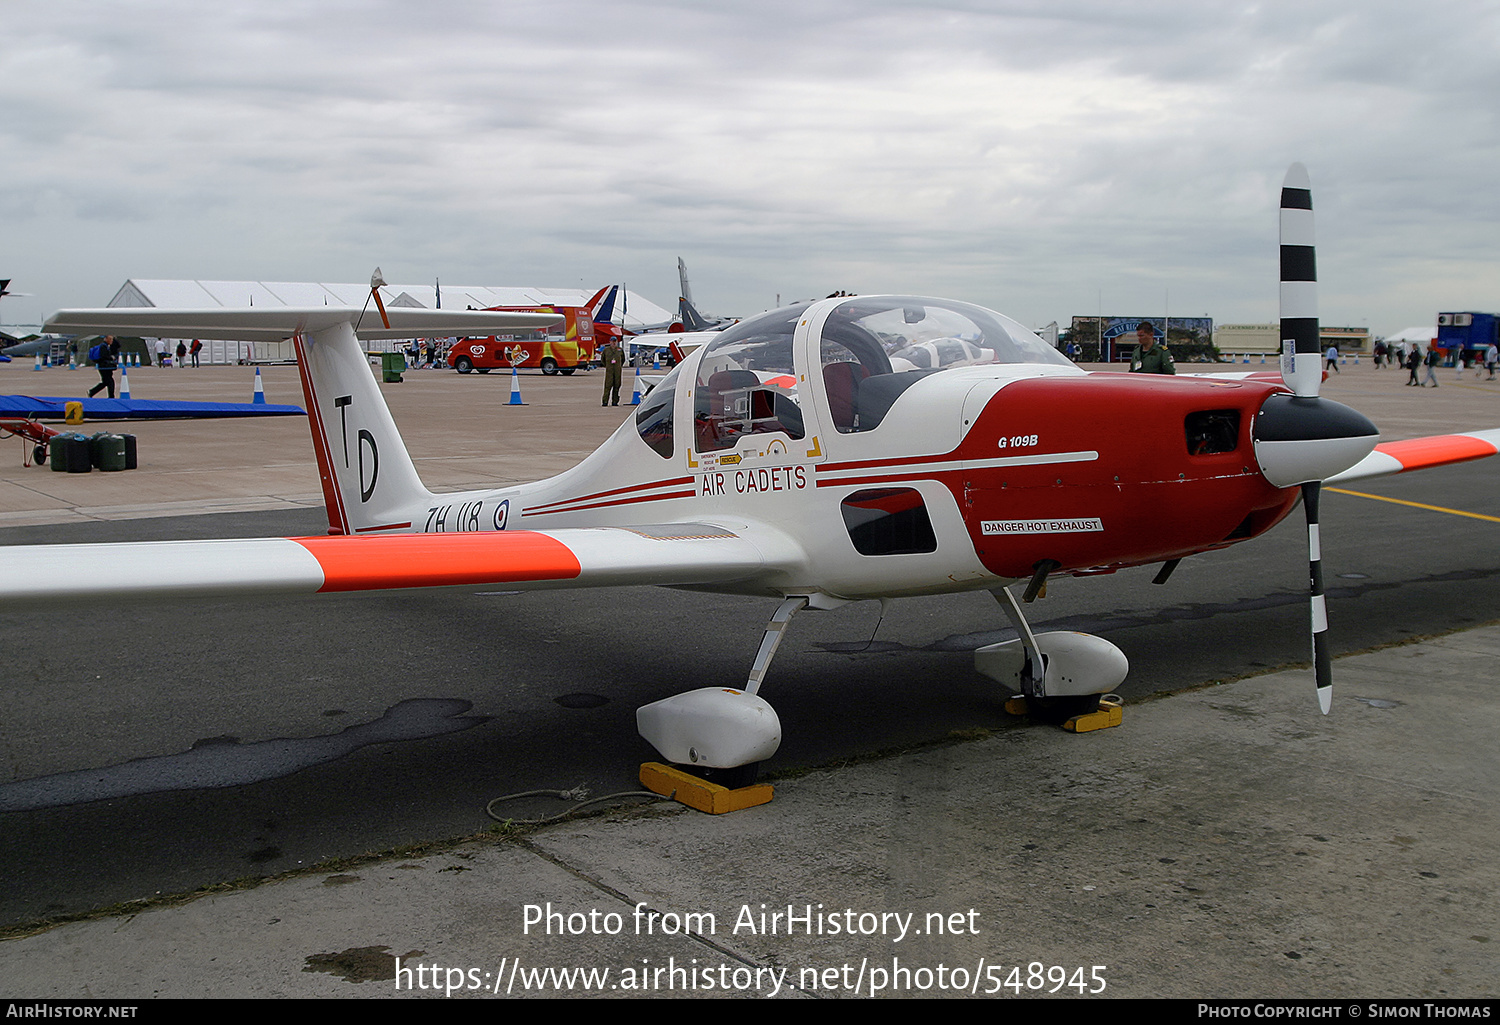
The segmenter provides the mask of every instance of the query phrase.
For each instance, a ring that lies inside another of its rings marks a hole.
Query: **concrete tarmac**
[[[804,996],[1101,994],[1132,997],[1494,997],[1500,988],[1495,929],[1500,913],[1492,869],[1500,843],[1493,734],[1500,627],[1491,626],[1338,659],[1333,716],[1313,713],[1306,670],[1269,674],[1128,705],[1123,728],[1079,736],[1024,724],[779,780],[772,804],[717,818],[662,804],[388,857],[356,859],[184,898],[152,901],[0,942],[0,995],[95,998],[420,995],[693,995]],[[0,467],[0,523],[39,525],[218,511],[320,505],[305,422],[141,424],[142,471],[105,475]],[[454,488],[551,473],[583,455],[627,413],[593,404],[598,378],[522,379],[529,407],[505,408],[509,379],[419,371],[384,390],[426,480]],[[1442,375],[1440,392],[1403,387],[1397,374],[1361,366],[1331,380],[1327,393],[1366,412],[1393,438],[1500,425],[1500,386]],[[250,388],[243,368],[133,373],[132,389],[143,397],[200,398]],[[18,382],[15,365],[0,372],[0,389],[65,394]],[[266,377],[272,402],[296,401],[294,384]],[[156,374],[150,395],[136,381]]]
[[[716,818],[665,804],[550,826],[518,839],[474,840],[424,856],[369,859],[163,907],[119,913],[0,943],[0,993],[27,998],[714,995],[774,996],[1112,996],[1117,997],[1494,998],[1500,988],[1500,900],[1493,879],[1499,824],[1493,717],[1500,713],[1492,668],[1500,655],[1500,626],[1340,659],[1333,716],[1309,714],[1305,671],[1266,675],[1127,707],[1123,727],[1082,736],[1029,726],[780,781],[772,804]]]

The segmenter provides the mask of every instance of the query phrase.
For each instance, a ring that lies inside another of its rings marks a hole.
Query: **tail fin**
[[[691,304],[693,300],[690,284],[683,259],[679,256],[677,260],[680,286],[680,293],[681,297]]]
[[[697,332],[706,330],[711,326],[686,297],[679,297],[679,311],[684,330],[688,332]]]
[[[420,480],[351,326],[346,321],[308,336],[294,337],[306,405],[332,534],[348,534],[387,529],[407,529],[431,495]]]
[[[604,323],[609,323],[613,321],[615,299],[619,290],[619,285],[612,285],[600,290],[589,302],[588,306],[590,315],[595,324]]]

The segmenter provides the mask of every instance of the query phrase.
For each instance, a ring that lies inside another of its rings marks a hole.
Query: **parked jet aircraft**
[[[1128,672],[1124,653],[1103,638],[1077,633],[1033,634],[1021,609],[1054,573],[1081,575],[1161,562],[1163,580],[1181,559],[1260,536],[1304,501],[1308,518],[1316,683],[1325,713],[1331,696],[1318,548],[1317,501],[1321,481],[1350,480],[1492,455],[1500,448],[1500,430],[1379,445],[1375,426],[1354,410],[1321,397],[1310,193],[1303,168],[1294,164],[1282,194],[1283,381],[1084,372],[1014,320],[968,303],[913,296],[835,297],[760,314],[718,334],[673,370],[611,438],[578,466],[544,481],[458,494],[435,494],[423,487],[360,348],[355,308],[61,311],[48,324],[56,329],[160,335],[294,337],[333,537],[8,548],[0,551],[6,602],[265,592],[297,593],[500,584],[515,589],[649,584],[768,597],[778,601],[747,677],[651,703],[638,712],[639,731],[670,761],[721,770],[752,765],[776,751],[782,727],[758,691],[788,623],[796,613],[855,601],[970,590],[990,590],[1020,636],[976,652],[976,667],[1039,704],[1086,712]],[[491,333],[507,315],[391,309],[395,335]],[[960,339],[993,355],[990,362],[941,365],[944,339]],[[929,346],[935,367],[894,366],[890,353]]]
[[[679,314],[682,333],[692,333],[722,331],[737,322],[734,318],[707,317],[700,313],[688,298],[679,298]]]
[[[679,317],[680,327],[674,327],[670,330],[690,333],[721,330],[737,322],[739,318],[712,316],[701,313],[696,307],[683,259],[678,257],[678,267],[680,288],[679,305]]]
[[[55,342],[67,340],[68,336],[56,336],[44,335],[39,337],[14,344],[0,349],[0,353],[8,357],[17,358],[39,355],[49,355]]]

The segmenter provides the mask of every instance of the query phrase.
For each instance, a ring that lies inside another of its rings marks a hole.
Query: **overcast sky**
[[[676,257],[685,258],[701,308],[738,316],[834,290],[924,292],[982,303],[1034,326],[1090,314],[1211,316],[1223,323],[1276,318],[1276,200],[1288,163],[1305,162],[1314,181],[1323,323],[1366,325],[1380,334],[1434,321],[1437,310],[1500,310],[1500,4],[1493,2],[1130,2],[1119,0],[701,2],[697,0],[340,2],[260,0],[3,0],[0,20],[0,275],[36,297],[0,300],[0,323],[33,323],[57,307],[104,305],[127,278],[364,281],[377,263],[394,282],[592,287],[619,281],[669,307],[677,297]]]

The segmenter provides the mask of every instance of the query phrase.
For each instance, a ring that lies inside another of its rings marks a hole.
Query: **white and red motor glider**
[[[432,494],[419,479],[359,344],[360,338],[487,333],[535,322],[522,314],[392,309],[392,328],[357,329],[358,309],[74,310],[52,317],[48,330],[210,338],[294,337],[330,523],[330,537],[0,548],[6,602],[500,585],[520,589],[652,584],[771,598],[778,603],[747,677],[666,698],[638,711],[639,731],[671,762],[721,770],[751,765],[775,753],[782,727],[758,691],[792,615],[863,600],[977,590],[993,593],[1019,638],[976,651],[976,667],[1036,703],[1085,712],[1123,680],[1129,665],[1113,643],[1084,633],[1032,633],[1012,586],[1033,597],[1049,577],[1163,563],[1161,579],[1183,558],[1246,541],[1272,528],[1304,498],[1309,528],[1316,683],[1325,713],[1331,694],[1318,550],[1317,501],[1319,485],[1490,456],[1500,447],[1500,430],[1379,445],[1375,425],[1354,410],[1318,396],[1321,376],[1307,172],[1293,165],[1282,198],[1282,379],[1085,373],[1017,322],[969,303],[911,296],[838,297],[764,313],[723,331],[677,366],[599,449],[571,470],[538,482],[459,494]],[[942,350],[944,340],[962,342],[960,365],[917,367],[892,352]]]

